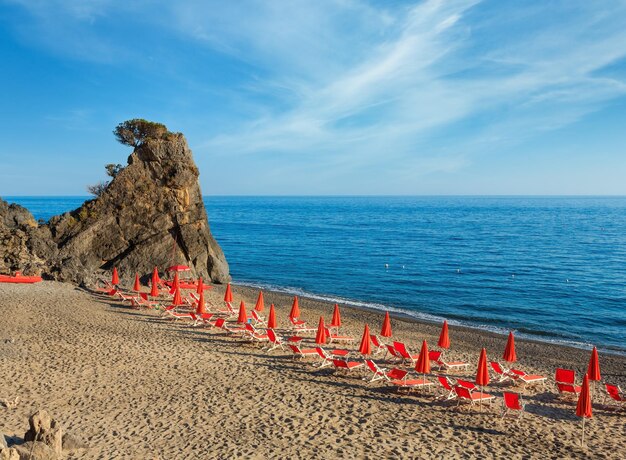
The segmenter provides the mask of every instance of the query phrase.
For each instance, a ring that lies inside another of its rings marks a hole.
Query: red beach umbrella
[[[372,351],[371,348],[370,336],[370,332],[368,324],[366,324],[364,328],[364,331],[362,339],[360,344],[359,351],[362,355],[370,355]]]
[[[322,345],[326,343],[327,339],[326,329],[324,324],[324,320],[323,316],[320,316],[317,333],[316,335],[315,342],[317,344]]]
[[[180,292],[180,289],[177,287],[174,292],[174,296],[173,299],[172,304],[176,306],[183,304]]]
[[[157,284],[158,284],[160,280],[158,272],[158,268],[155,266],[153,270],[152,277],[152,283]]]
[[[159,296],[159,292],[157,283],[154,279],[154,276],[151,283],[151,287],[150,296],[154,297],[158,297]]]
[[[294,296],[292,307],[290,312],[289,317],[293,319],[296,319],[300,317],[300,312],[299,308],[298,297]]]
[[[243,324],[247,323],[248,317],[247,319],[247,314],[245,304],[243,300],[242,300],[240,304],[238,317],[237,322]]]
[[[120,282],[119,279],[118,271],[116,267],[114,267],[113,270],[112,274],[111,283],[113,285],[119,285]]]
[[[141,288],[139,277],[137,273],[136,273],[133,287],[133,291],[138,292],[142,289]]]
[[[503,358],[506,361],[512,363],[516,361],[516,356],[514,336],[512,332],[510,332],[508,338],[506,346],[504,351]]]
[[[225,302],[229,303],[233,301],[233,297],[230,283],[228,283],[227,286],[225,293],[224,300]]]
[[[428,346],[426,340],[423,340],[423,342],[415,369],[418,373],[422,373],[424,375],[431,372],[430,361],[429,357]]]
[[[483,388],[483,387],[489,383],[489,375],[487,365],[487,358],[486,349],[482,348],[478,364],[477,372],[476,377],[476,384],[481,385],[481,393]],[[479,405],[481,411],[482,409],[482,399],[479,399]]]
[[[444,320],[438,342],[438,346],[441,348],[445,349],[449,349],[450,345],[450,342],[448,330],[448,324],[446,320]]]
[[[197,288],[196,293],[200,295],[203,292],[204,288],[202,277],[199,277],[197,284]]]
[[[482,348],[478,364],[477,372],[476,377],[476,384],[483,386],[488,385],[489,381],[490,381],[489,376],[487,365],[487,358],[486,349]]]
[[[592,405],[591,396],[589,388],[589,379],[588,375],[585,375],[583,383],[577,404],[576,411],[576,415],[583,419],[582,435],[581,442],[581,447],[584,443],[584,434],[585,418],[592,418]]]
[[[174,278],[172,283],[170,293],[173,293],[175,290],[180,288],[180,284],[179,279],[178,272],[175,272]]]
[[[263,312],[264,308],[264,299],[262,291],[260,291],[258,297],[256,304],[254,309],[258,312]]]
[[[590,359],[588,367],[587,375],[589,380],[596,381],[600,381],[601,377],[599,363],[599,359],[597,349],[594,345]]]
[[[392,332],[390,318],[389,312],[386,312],[385,319],[384,319],[381,331],[381,336],[386,337],[390,337],[392,336]]]
[[[269,313],[268,317],[267,326],[269,328],[274,329],[278,326],[277,325],[276,317],[274,304],[271,304]]]
[[[338,304],[335,304],[332,318],[330,326],[333,327],[337,328],[341,327],[341,319],[340,312]]]
[[[199,299],[197,304],[196,313],[198,315],[202,315],[206,313],[205,302],[204,295],[204,291],[202,290],[199,295]]]

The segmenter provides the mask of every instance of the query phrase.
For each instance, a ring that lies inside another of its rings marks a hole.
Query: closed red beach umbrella
[[[594,345],[590,359],[588,367],[587,375],[589,380],[596,381],[600,381],[601,377],[599,363],[599,359],[597,349]]]
[[[576,409],[576,415],[583,418],[583,422],[581,444],[582,446],[584,443],[584,434],[585,418],[592,418],[592,403],[590,391],[589,386],[589,379],[588,375],[585,375],[582,387],[579,396]]]
[[[233,301],[233,297],[230,283],[228,283],[226,289],[224,299],[224,301],[229,303]]]
[[[426,374],[431,372],[430,361],[429,357],[428,346],[426,340],[423,340],[423,342],[415,369],[419,373]]]
[[[290,312],[289,317],[293,319],[296,319],[300,317],[300,312],[299,308],[298,297],[294,296],[292,307]]]
[[[489,381],[490,381],[489,376],[487,365],[487,358],[486,349],[482,348],[478,364],[477,372],[476,377],[476,384],[483,386],[488,385]]]
[[[141,287],[139,277],[137,273],[136,273],[134,282],[133,289],[135,292],[139,292],[141,289]]]
[[[174,295],[173,299],[172,304],[176,306],[180,305],[183,303],[182,300],[180,290],[179,288],[176,288],[174,292]]]
[[[179,279],[178,272],[175,272],[174,278],[172,283],[170,293],[176,292],[175,291],[175,290],[180,288],[180,284]]]
[[[158,283],[160,280],[158,272],[158,268],[155,266],[153,270],[152,277],[152,281],[158,284]]]
[[[512,363],[516,361],[516,356],[514,336],[512,332],[510,332],[508,338],[506,346],[504,351],[503,358],[505,361],[510,362]]]
[[[258,312],[263,312],[264,308],[264,299],[262,291],[260,291],[258,296],[256,304],[254,309]]]
[[[340,312],[338,304],[335,304],[332,318],[330,326],[333,327],[337,328],[341,327],[341,319]]]
[[[113,285],[117,285],[120,283],[119,278],[118,271],[116,267],[114,267],[113,270],[112,274],[111,283]]]
[[[448,328],[448,324],[446,320],[444,320],[438,342],[438,346],[441,348],[445,349],[449,349],[450,345],[450,342]]]
[[[196,310],[196,313],[199,315],[205,314],[206,312],[204,295],[204,291],[202,290],[199,295],[199,298]]]
[[[370,355],[372,351],[371,349],[370,332],[368,324],[366,324],[364,328],[364,331],[362,339],[360,344],[359,351],[362,355]]]
[[[326,329],[324,324],[324,320],[323,316],[320,316],[315,342],[317,344],[322,345],[326,343],[327,339]]]
[[[239,313],[237,321],[239,323],[244,324],[248,321],[247,314],[245,304],[243,300],[240,302]]]
[[[386,312],[385,319],[384,319],[381,331],[381,336],[386,337],[390,337],[392,336],[392,332],[390,318],[389,312]]]
[[[202,277],[199,277],[197,284],[197,288],[196,293],[200,295],[204,290],[204,287]]]
[[[271,304],[269,313],[268,317],[267,326],[269,328],[274,329],[278,326],[277,325],[276,317],[274,304]]]
[[[154,297],[158,297],[159,296],[159,292],[157,282],[156,283],[153,276],[151,287],[150,296]]]

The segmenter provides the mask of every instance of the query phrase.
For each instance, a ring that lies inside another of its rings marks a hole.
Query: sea
[[[445,318],[449,323],[484,329],[503,334],[514,331],[516,336],[582,347],[596,345],[605,352],[626,354],[626,197],[494,197],[416,196],[232,197],[212,196],[204,198],[212,232],[224,251],[235,283],[365,308],[396,311],[426,321],[439,322]],[[3,197],[28,208],[36,218],[46,221],[52,216],[78,207],[87,197]]]

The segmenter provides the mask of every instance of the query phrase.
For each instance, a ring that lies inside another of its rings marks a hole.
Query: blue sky
[[[186,135],[200,169],[203,193],[224,195],[251,194],[626,194],[626,0],[503,1],[499,0],[383,1],[333,0],[298,1],[224,1],[0,0],[0,83],[2,90],[0,137],[0,195],[85,195],[85,185],[104,179],[104,163],[124,162],[131,149],[116,143],[111,131],[121,121],[139,117],[161,122]]]

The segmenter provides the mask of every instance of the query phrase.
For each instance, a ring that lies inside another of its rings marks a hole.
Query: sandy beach
[[[513,387],[524,395],[527,411],[518,426],[514,421],[500,419],[501,398],[490,408],[456,407],[456,402],[437,402],[429,391],[402,395],[385,383],[364,381],[365,370],[348,375],[314,367],[310,362],[293,361],[290,351],[265,352],[260,347],[214,329],[192,328],[188,322],[162,319],[157,311],[131,309],[125,303],[62,283],[44,282],[34,285],[0,285],[0,400],[21,398],[16,408],[0,407],[0,433],[19,439],[28,427],[28,416],[38,409],[46,409],[70,432],[90,447],[69,453],[67,458],[152,458],[157,459],[220,458],[590,458],[624,458],[626,411],[609,410],[600,404],[605,391],[598,385],[594,399],[594,418],[587,423],[586,447],[580,448],[581,421],[574,414],[576,402],[558,397],[553,379],[555,367],[575,368],[579,381],[589,360],[589,351],[517,339],[518,368],[550,377],[544,389]],[[480,347],[486,347],[490,358],[500,358],[507,337],[452,326],[450,358],[471,362],[467,372],[453,375],[473,380]],[[423,338],[434,346],[441,326],[393,318],[394,339],[405,341],[416,354]],[[342,307],[343,332],[358,339],[351,348],[356,351],[365,321],[377,333],[383,314]],[[603,379],[626,387],[626,358],[600,354]],[[301,298],[302,317],[315,327],[321,313],[330,321],[332,305]],[[286,327],[291,297],[265,292],[266,308],[276,303],[279,326]],[[243,298],[250,309],[254,306],[257,290],[234,286],[235,306]],[[206,299],[220,306],[225,286],[214,286]],[[491,383],[485,391],[498,395],[512,385]],[[378,357],[382,366],[393,367]]]

